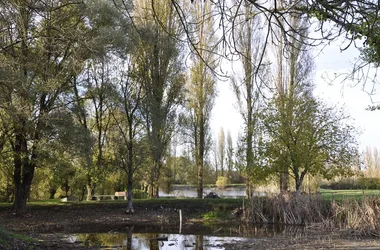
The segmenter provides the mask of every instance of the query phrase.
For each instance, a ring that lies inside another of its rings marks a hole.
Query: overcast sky
[[[328,84],[327,77],[333,78],[335,74],[349,72],[358,55],[357,49],[353,48],[343,52],[340,51],[340,44],[336,43],[335,44],[325,47],[322,52],[316,54],[315,62],[316,66],[316,86],[315,95],[320,97],[331,104],[345,107],[346,111],[354,119],[354,123],[362,133],[359,138],[360,146],[362,150],[367,146],[377,147],[380,150],[380,111],[366,111],[366,109],[371,103],[371,99],[369,95],[361,90],[362,83],[355,87],[347,86],[354,84],[348,81],[344,86],[340,79],[334,81],[332,85]],[[226,134],[229,129],[233,138],[236,138],[241,128],[242,120],[235,106],[236,101],[228,82],[218,82],[218,95],[215,102],[211,124],[213,130],[214,136],[217,136],[222,126]],[[375,101],[380,101],[380,95],[378,94],[372,97]]]

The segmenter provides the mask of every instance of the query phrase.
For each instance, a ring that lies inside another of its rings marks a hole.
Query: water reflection
[[[82,242],[82,245],[86,247],[100,247],[103,249],[116,249],[139,250],[183,250],[187,249],[202,250],[217,250],[224,249],[222,246],[223,243],[230,243],[247,240],[247,238],[235,237],[224,237],[214,236],[192,235],[168,234],[133,234],[133,237],[129,238],[127,234],[123,233],[119,233],[117,234],[77,234],[69,236],[68,240],[73,243],[76,242]]]
[[[211,233],[207,229],[207,235],[203,230],[197,231],[197,234],[156,233],[133,232],[133,227],[129,227],[121,232],[112,231],[108,233],[97,233],[75,234],[68,236],[68,240],[73,243],[75,242],[79,242],[86,247],[98,247],[104,249],[148,250],[186,250],[190,249],[195,250],[219,250],[223,249],[223,243],[232,243],[239,241],[254,240],[254,238],[270,237],[280,233],[286,228],[270,227],[249,226],[225,227],[227,226],[213,225]]]
[[[224,189],[212,188],[204,188],[204,193],[207,194],[211,192],[217,193],[216,194],[221,197],[236,198],[237,198],[245,197],[245,188],[239,188],[228,188]],[[159,191],[159,196],[162,197],[187,197],[194,198],[198,196],[196,188],[192,187],[188,187],[187,189],[179,189],[173,188],[173,189],[170,193],[162,192],[164,191]],[[264,194],[256,191],[255,195],[259,196],[266,195]]]

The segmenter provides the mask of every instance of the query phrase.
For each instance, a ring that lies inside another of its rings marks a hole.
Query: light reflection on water
[[[102,249],[115,249],[138,250],[220,250],[224,249],[223,244],[228,243],[233,243],[239,241],[253,241],[259,238],[267,238],[289,230],[284,227],[253,226],[243,225],[235,226],[217,225],[213,225],[202,229],[196,229],[196,232],[192,231],[181,234],[173,233],[164,230],[159,233],[146,233],[146,231],[133,232],[133,227],[127,228],[119,233],[115,231],[107,233],[88,233],[72,234],[67,237],[67,240],[72,243],[79,243],[86,247],[98,247]]]
[[[216,194],[221,197],[236,198],[238,198],[245,197],[246,193],[245,188],[228,188],[224,189],[212,188],[204,188],[204,195],[206,195],[211,192],[217,193]],[[190,187],[186,189],[173,189],[170,193],[162,192],[164,191],[159,191],[159,196],[162,197],[185,197],[194,198],[198,196],[198,194],[196,188],[192,188]],[[260,196],[265,195],[262,193],[256,192],[255,195]]]
[[[232,243],[238,241],[245,241],[249,238],[235,237],[226,237],[212,236],[194,235],[172,234],[134,234],[130,238],[127,233],[118,233],[116,234],[77,234],[69,236],[68,240],[72,243],[77,242],[82,242],[82,245],[86,247],[92,247],[97,246],[103,249],[116,249],[139,250],[191,250],[223,250],[223,243]]]

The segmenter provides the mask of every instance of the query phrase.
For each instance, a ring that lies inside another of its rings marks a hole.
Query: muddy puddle
[[[283,227],[269,226],[262,227],[260,226],[248,226],[242,225],[238,226],[214,225],[208,225],[197,229],[196,231],[183,233],[168,231],[164,229],[160,230],[161,232],[155,233],[138,230],[140,232],[135,232],[133,227],[129,227],[124,230],[112,230],[106,233],[74,233],[66,236],[66,240],[71,243],[75,243],[87,247],[98,247],[102,249],[116,249],[139,250],[183,250],[187,249],[202,250],[218,250],[225,249],[224,245],[237,243],[247,241],[253,241],[265,238],[267,239],[280,234],[289,229]]]

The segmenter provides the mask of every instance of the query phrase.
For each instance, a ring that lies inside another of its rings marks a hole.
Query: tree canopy
[[[313,63],[308,51],[311,46],[330,41],[344,34],[349,45],[361,38],[365,46],[361,49],[363,61],[376,65],[378,61],[377,3],[369,1],[276,1],[270,2],[241,0],[229,1],[152,1],[105,0],[71,1],[12,0],[0,1],[0,198],[13,201],[16,214],[25,213],[27,201],[35,198],[67,196],[77,196],[81,199],[93,200],[94,194],[128,191],[128,212],[133,212],[132,198],[136,195],[158,197],[162,189],[169,190],[172,184],[198,184],[198,198],[203,197],[203,184],[215,184],[219,174],[223,181],[241,180],[249,187],[279,179],[280,172],[284,177],[293,176],[297,192],[302,186],[302,181],[307,174],[331,178],[335,176],[351,174],[352,166],[357,162],[356,133],[344,112],[313,97]],[[244,124],[236,147],[228,131],[226,138],[221,131],[218,144],[210,132],[213,105],[217,94],[218,72],[227,77],[221,58],[228,59],[243,70],[228,71]],[[212,142],[215,144],[213,165],[210,156]],[[312,28],[317,30],[321,36],[312,37]]]

